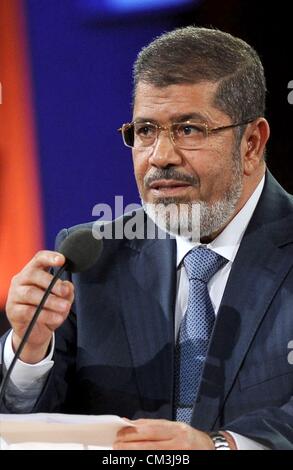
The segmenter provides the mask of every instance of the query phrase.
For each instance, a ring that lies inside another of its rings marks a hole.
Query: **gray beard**
[[[195,201],[186,203],[182,203],[174,198],[162,198],[155,204],[145,202],[141,199],[144,210],[149,217],[159,228],[173,236],[180,236],[196,242],[206,238],[209,239],[214,234],[222,230],[233,216],[238,202],[242,193],[243,188],[242,171],[240,155],[233,154],[233,180],[230,187],[221,199],[213,203],[209,203],[202,201]]]

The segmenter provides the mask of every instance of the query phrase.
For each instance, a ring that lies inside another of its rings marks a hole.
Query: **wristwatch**
[[[211,438],[214,444],[215,448],[215,450],[231,450],[228,441],[225,437],[224,435],[219,432],[213,432],[209,433],[209,435]]]

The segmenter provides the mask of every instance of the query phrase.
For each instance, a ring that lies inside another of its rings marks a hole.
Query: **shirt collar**
[[[206,245],[206,247],[214,251],[228,260],[233,262],[235,258],[243,236],[249,222],[252,216],[258,202],[264,186],[265,176],[263,177],[253,193],[243,207],[225,228],[212,242]],[[183,259],[190,250],[202,244],[198,242],[193,242],[178,236],[176,237],[177,251],[177,268],[179,267]]]

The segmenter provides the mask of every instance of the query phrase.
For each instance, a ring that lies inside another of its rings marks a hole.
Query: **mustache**
[[[193,186],[198,186],[200,182],[199,178],[188,174],[181,173],[173,168],[167,168],[163,169],[156,169],[152,174],[144,176],[144,184],[146,188],[149,188],[152,183],[162,179],[167,180],[173,180],[181,182],[186,182]]]

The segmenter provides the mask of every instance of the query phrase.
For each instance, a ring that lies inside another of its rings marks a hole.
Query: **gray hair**
[[[257,117],[264,116],[265,110],[266,83],[262,63],[256,51],[244,41],[229,34],[218,30],[192,26],[188,26],[163,34],[141,50],[134,65],[134,96],[139,82],[144,82],[159,87],[164,87],[175,84],[192,84],[204,81],[219,82],[214,101],[214,105],[229,116],[233,121],[238,122]]]

